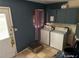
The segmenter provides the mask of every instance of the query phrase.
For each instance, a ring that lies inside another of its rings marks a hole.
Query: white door
[[[15,55],[17,51],[16,50],[16,46],[14,34],[13,26],[12,21],[10,8],[8,7],[0,7],[0,58],[6,58],[15,56]]]

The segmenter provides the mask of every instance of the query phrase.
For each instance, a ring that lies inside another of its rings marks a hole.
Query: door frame
[[[15,54],[16,53],[15,55],[17,54],[16,40],[15,40],[15,34],[14,33],[15,31],[14,31],[14,26],[13,27],[12,14],[11,14],[11,10],[10,7],[6,7],[6,6],[0,6],[0,9],[3,9],[8,11],[8,18],[7,18],[8,20],[7,20],[7,23],[9,22],[9,24],[7,24],[8,25],[8,31],[10,35],[10,29],[12,30],[12,34],[13,34],[13,40],[14,40],[15,44],[14,44],[16,49]],[[9,25],[10,23],[11,25]],[[13,55],[12,57],[14,57]],[[9,29],[9,28],[11,28]],[[6,12],[5,13],[6,13]],[[9,27],[10,26],[10,27]]]
[[[13,33],[13,37],[15,44],[16,49],[16,53],[15,56],[17,54],[17,50],[15,37],[15,32],[13,23],[12,18],[11,8],[9,7],[7,7],[9,11],[10,16],[9,14],[11,24],[12,26]]]

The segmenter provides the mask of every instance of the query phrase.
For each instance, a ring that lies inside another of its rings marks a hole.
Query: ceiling
[[[48,4],[60,2],[67,2],[69,0],[26,0],[29,1],[35,2],[39,3]]]

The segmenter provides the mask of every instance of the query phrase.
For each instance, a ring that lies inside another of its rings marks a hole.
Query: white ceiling
[[[30,1],[40,3],[47,4],[59,2],[65,2],[69,0],[27,0]]]

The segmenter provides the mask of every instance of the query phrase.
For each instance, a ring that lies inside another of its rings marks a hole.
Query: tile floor
[[[38,53],[33,53],[30,49],[26,49],[16,55],[15,58],[52,58],[56,55],[59,50],[56,49],[48,46],[46,45],[44,45],[44,48]]]

